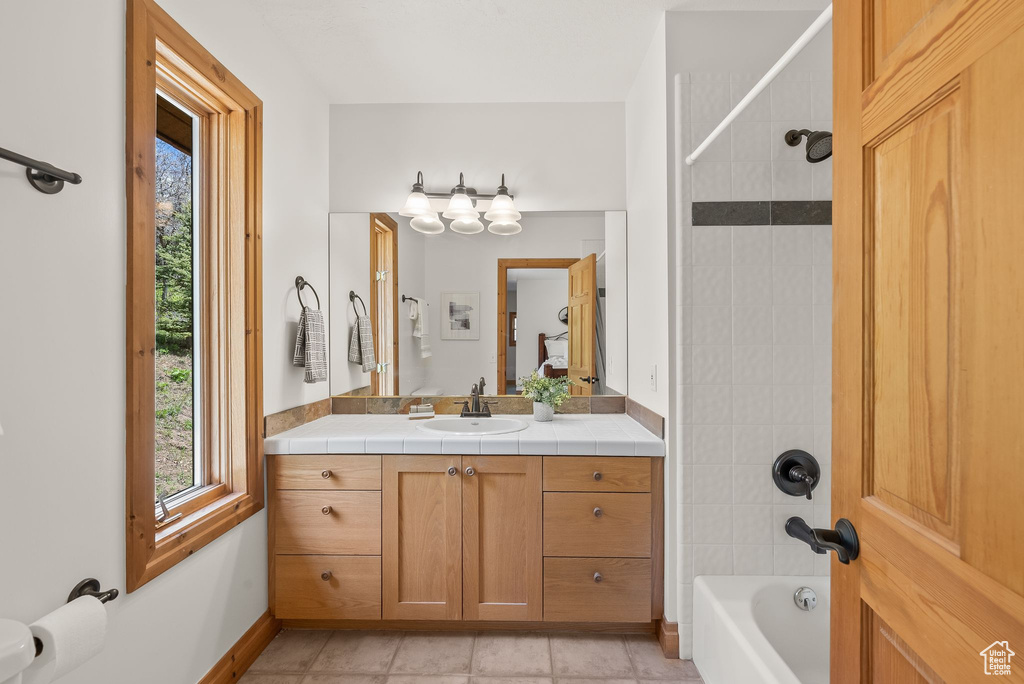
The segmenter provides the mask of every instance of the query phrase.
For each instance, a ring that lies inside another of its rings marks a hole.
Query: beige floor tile
[[[304,673],[330,636],[330,632],[314,630],[290,630],[282,630],[256,660],[250,668],[250,672],[269,673]]]
[[[511,676],[503,677],[499,676],[495,677],[477,676],[472,678],[472,684],[553,684],[553,679],[545,677],[519,677]]]
[[[406,633],[396,654],[390,670],[391,674],[466,674],[470,672],[475,635],[471,633],[411,633]]]
[[[470,680],[468,676],[458,675],[429,675],[417,674],[415,675],[393,675],[388,677],[387,684],[468,684]]]
[[[239,684],[299,684],[302,679],[302,675],[294,675],[270,673],[256,673],[248,672],[239,679]]]
[[[403,635],[398,632],[373,632],[339,631],[334,633],[324,646],[310,669],[311,673],[325,672],[373,674],[386,674]]]
[[[660,645],[655,637],[647,635],[629,635],[625,639],[637,676],[642,679],[678,680],[699,679],[699,673],[693,663],[689,660],[669,659],[665,658]]]
[[[586,678],[557,678],[554,684],[637,684],[636,679],[608,679]]]
[[[669,679],[661,679],[653,680],[645,679],[639,680],[638,684],[703,684],[703,680],[699,678],[671,678]]]
[[[622,637],[615,635],[551,635],[550,642],[554,672],[555,676],[612,678],[619,677],[632,678],[634,674]]]
[[[386,684],[387,679],[387,675],[355,675],[333,674],[314,674],[306,676],[300,684]]]
[[[550,675],[551,671],[550,649],[547,635],[541,634],[506,633],[482,633],[477,636],[474,652],[472,670],[474,674],[489,675]]]

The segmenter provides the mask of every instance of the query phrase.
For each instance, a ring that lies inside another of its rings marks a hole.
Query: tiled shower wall
[[[750,89],[758,75],[728,73],[676,75],[676,217],[677,309],[676,350],[677,448],[680,464],[680,632],[682,657],[690,657],[692,638],[692,583],[695,576],[742,574],[792,575],[829,574],[828,559],[785,535],[784,522],[797,514],[814,526],[829,526],[831,422],[831,225],[692,226],[690,201],[831,200],[831,159],[815,165],[804,161],[804,147],[790,148],[782,138],[790,128],[832,129],[830,73],[784,72],[690,169],[680,162]],[[797,447],[812,453],[822,465],[823,475],[812,502],[780,493],[771,479],[771,465],[778,454]]]

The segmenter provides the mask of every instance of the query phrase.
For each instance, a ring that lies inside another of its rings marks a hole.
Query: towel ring
[[[295,285],[297,292],[297,297],[302,308],[306,308],[306,306],[303,302],[301,296],[301,292],[305,287],[309,287],[313,292],[316,298],[317,305],[317,309],[320,310],[320,303],[318,295],[314,287],[301,276],[296,276]]]
[[[353,310],[358,317],[360,315],[358,311],[355,306],[355,302],[357,299],[362,306],[363,312],[362,317],[367,315],[367,309],[364,302],[359,295],[357,295],[354,291],[350,291],[349,296],[350,302],[352,302]]]

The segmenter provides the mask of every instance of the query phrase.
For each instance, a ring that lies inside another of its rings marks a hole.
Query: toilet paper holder
[[[102,591],[100,582],[96,579],[92,578],[87,578],[76,585],[69,595],[67,602],[69,603],[84,596],[92,596],[98,599],[102,603],[106,603],[115,599],[119,596],[119,592],[116,588],[105,591]]]

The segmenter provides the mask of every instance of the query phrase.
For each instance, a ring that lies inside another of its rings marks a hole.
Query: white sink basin
[[[517,432],[529,427],[526,422],[518,419],[500,418],[447,418],[439,419],[435,418],[424,421],[417,426],[421,430],[437,432],[453,435],[493,435]]]

